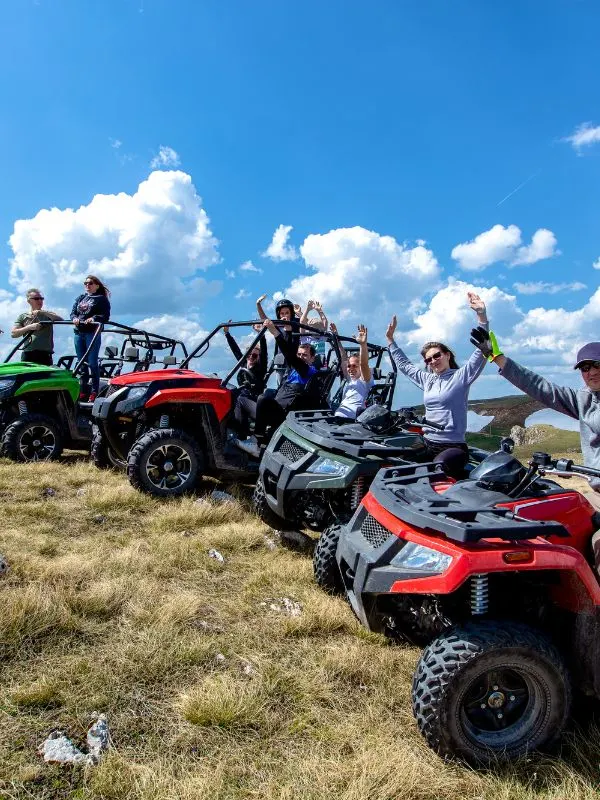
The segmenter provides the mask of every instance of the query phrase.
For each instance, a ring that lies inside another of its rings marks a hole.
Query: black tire
[[[319,587],[329,594],[336,595],[344,593],[344,585],[336,558],[337,547],[343,526],[339,525],[333,525],[323,531],[318,539],[313,558],[313,567],[315,580]]]
[[[127,463],[127,474],[130,482],[135,488],[148,494],[161,497],[178,496],[191,492],[196,488],[204,463],[203,455],[197,442],[181,429],[152,429],[141,436],[135,443],[129,453]]]
[[[1,450],[4,455],[14,461],[26,463],[36,461],[47,461],[60,459],[63,449],[63,435],[59,424],[51,417],[40,414],[26,414],[16,419],[6,427],[2,436]]]
[[[432,642],[423,652],[413,679],[412,690],[413,711],[419,728],[431,748],[444,757],[454,756],[475,765],[486,765],[514,759],[534,750],[548,748],[560,735],[569,717],[571,702],[571,683],[560,653],[547,637],[528,626],[509,622],[489,622],[455,627]]]
[[[103,470],[113,469],[122,470],[126,468],[127,462],[116,457],[110,446],[101,432],[97,432],[93,436],[90,455],[92,461],[97,468]]]
[[[266,525],[276,530],[289,530],[295,526],[273,511],[268,504],[265,491],[264,485],[261,477],[259,477],[255,486],[252,499],[253,506],[256,514]]]

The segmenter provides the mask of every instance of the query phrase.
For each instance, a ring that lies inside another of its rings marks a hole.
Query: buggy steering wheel
[[[250,389],[255,389],[257,384],[256,378],[252,372],[248,368],[242,367],[237,371],[237,380],[238,386],[242,387],[246,387]]]

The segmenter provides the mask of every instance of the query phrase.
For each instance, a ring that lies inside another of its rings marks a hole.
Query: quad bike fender
[[[600,607],[600,585],[592,569],[580,552],[570,545],[550,543],[542,538],[511,542],[495,540],[483,540],[474,545],[462,545],[444,538],[426,534],[397,519],[378,503],[371,494],[363,499],[363,506],[379,523],[398,538],[444,554],[451,557],[451,562],[445,571],[429,576],[422,574],[414,578],[407,577],[405,569],[392,581],[387,591],[393,593],[446,595],[454,592],[472,576],[481,573],[552,570],[561,573],[561,583],[556,589],[554,601],[572,611]],[[523,561],[510,562],[516,552]]]
[[[217,388],[183,387],[179,388],[168,388],[155,392],[145,405],[146,410],[154,409],[162,405],[187,403],[196,404],[208,404],[214,408],[218,421],[221,422],[230,411],[232,406],[231,392],[227,389]]]
[[[71,376],[68,378],[56,375],[58,377],[41,380],[30,380],[20,385],[15,391],[14,396],[25,399],[27,394],[34,392],[66,392],[70,395],[73,402],[77,401],[80,390],[80,384],[76,377]]]

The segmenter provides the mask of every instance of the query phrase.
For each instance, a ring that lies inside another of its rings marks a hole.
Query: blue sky
[[[227,317],[252,317],[253,299],[263,291],[320,291],[332,318],[369,321],[372,339],[383,339],[385,313],[397,309],[408,348],[415,353],[419,340],[444,334],[464,354],[468,312],[431,324],[438,303],[457,304],[465,283],[488,290],[493,320],[520,360],[567,379],[573,348],[590,337],[588,322],[600,308],[597,296],[599,244],[600,135],[578,148],[566,139],[586,122],[599,127],[600,6],[593,2],[410,2],[337,0],[196,2],[177,0],[4,0],[0,36],[2,186],[0,197],[0,234],[5,315],[8,320],[27,280],[43,281],[50,306],[63,307],[79,292],[81,271],[87,272],[90,252],[106,268],[102,275],[114,288],[115,319],[189,320],[195,332]],[[113,273],[114,241],[97,233],[97,207],[84,232],[61,216],[41,234],[33,222],[20,238],[21,271],[10,279],[7,267],[16,252],[8,243],[16,220],[34,220],[41,209],[88,207],[95,195],[134,195],[153,170],[149,165],[161,146],[172,148],[179,160],[162,164],[190,177],[218,245],[203,240],[199,271],[190,266],[167,304],[168,280],[161,276],[159,296],[139,287],[154,285],[158,269],[170,270],[168,257],[180,258],[178,220],[158,218],[145,242],[148,267]],[[450,254],[457,245],[467,242],[499,225],[501,259],[470,269]],[[297,260],[276,261],[262,256],[279,224],[293,226],[288,244],[307,248]],[[410,249],[421,246],[437,264],[411,282]],[[358,227],[378,237],[364,244],[353,234],[335,236],[336,263],[331,263],[329,233]],[[548,257],[519,253],[540,229],[553,233],[542,248]],[[406,254],[391,262],[383,257],[380,237],[391,236]],[[359,259],[347,273],[358,292],[339,285],[343,259]],[[509,388],[496,380],[482,381],[479,394],[489,395]],[[385,286],[385,297],[360,288],[369,269],[374,284]],[[249,259],[261,273],[238,270]],[[58,229],[60,247],[48,239]]]

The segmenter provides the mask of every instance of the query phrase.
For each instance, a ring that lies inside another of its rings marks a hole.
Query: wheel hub
[[[500,691],[493,691],[489,696],[487,700],[487,705],[491,708],[497,709],[501,708],[504,704],[506,700],[504,693]]]
[[[173,462],[169,461],[165,461],[165,462],[163,466],[165,472],[172,472],[174,468]]]
[[[159,489],[176,490],[188,481],[192,472],[192,463],[190,455],[184,448],[175,442],[160,444],[149,454],[146,466],[146,474],[151,483]]]

